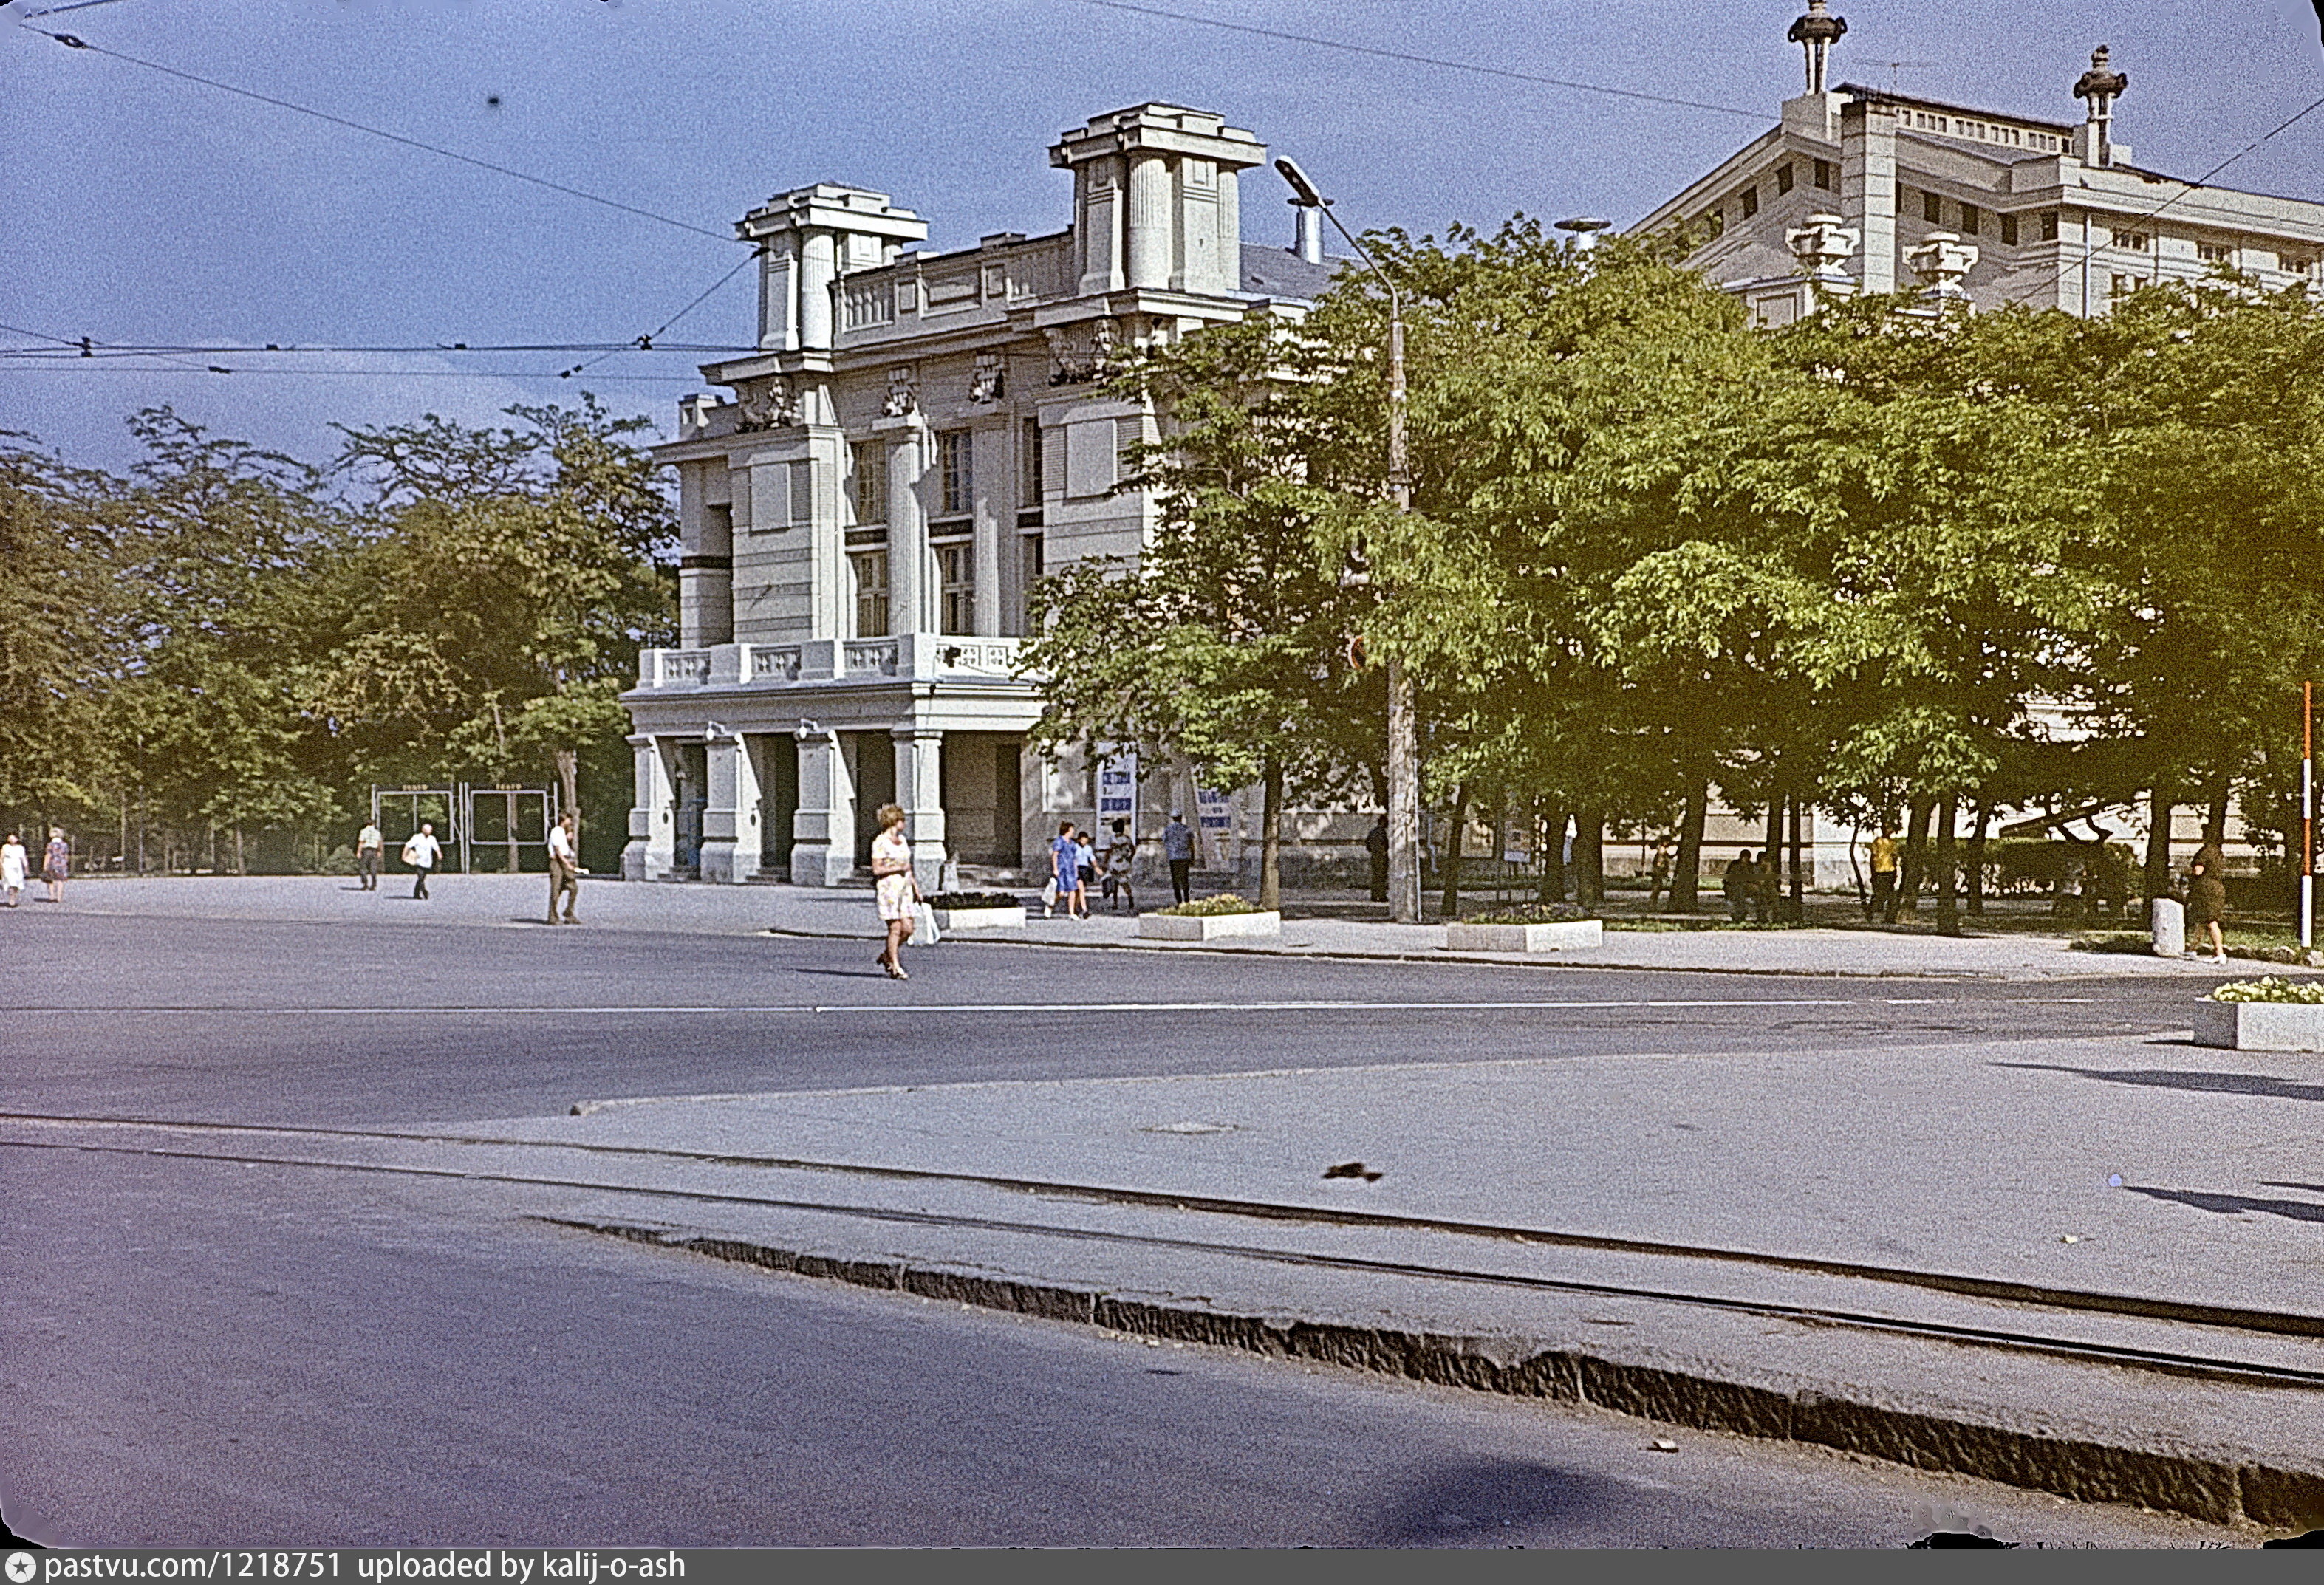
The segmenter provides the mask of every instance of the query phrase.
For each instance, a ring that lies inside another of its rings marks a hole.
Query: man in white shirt
[[[432,832],[432,823],[422,823],[418,832],[407,841],[401,852],[401,860],[412,868],[416,878],[412,898],[429,899],[428,882],[431,871],[440,862],[441,849]]]
[[[576,923],[577,878],[581,873],[574,835],[576,825],[575,814],[570,811],[563,813],[547,838],[550,886],[548,923]],[[565,913],[560,922],[558,910],[560,896],[565,901]]]

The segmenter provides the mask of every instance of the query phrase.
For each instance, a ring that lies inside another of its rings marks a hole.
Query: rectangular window
[[[1740,196],[1741,213],[1745,218],[1755,217],[1758,211],[1759,202],[1757,189],[1755,185],[1742,189]]]
[[[1787,161],[1777,168],[1775,174],[1776,188],[1779,196],[1787,195],[1792,191],[1795,184],[1794,165]]]
[[[887,443],[872,439],[851,444],[852,493],[855,522],[862,524],[885,523],[887,517]]]
[[[2056,241],[2060,235],[2060,215],[2059,211],[2042,211],[2040,233],[2042,241]]]
[[[1942,221],[1942,200],[1938,193],[1925,191],[1923,195],[1923,207],[1924,220],[1931,225],[1941,225]]]
[[[888,552],[884,549],[854,552],[848,557],[853,585],[854,634],[855,638],[875,638],[888,636],[890,630]]]
[[[968,516],[973,510],[972,433],[966,430],[940,431],[936,437],[939,481],[938,517]]]
[[[1960,232],[1965,236],[1973,238],[1980,235],[1983,217],[1980,208],[1977,206],[1965,203],[1960,206]]]
[[[1143,419],[1135,416],[1119,419],[1116,422],[1116,475],[1118,480],[1126,481],[1138,477],[1143,465],[1136,451],[1145,438]]]
[[[1836,179],[1836,168],[1832,162],[1820,159],[1813,161],[1812,179],[1813,184],[1818,189],[1830,190],[1834,189]]]
[[[2134,275],[2117,273],[2111,276],[2111,296],[2116,298],[2125,297],[2135,291],[2146,283],[2142,279]]]
[[[2126,251],[2147,251],[2151,245],[2152,240],[2150,234],[2114,228],[2108,233],[2111,246]]]
[[[2001,241],[2006,245],[2014,246],[2019,244],[2019,217],[2012,213],[2004,213],[1999,217]]]
[[[973,549],[970,541],[943,543],[934,547],[939,573],[941,594],[941,632],[962,636],[974,633]]]
[[[2232,263],[2236,251],[2232,244],[2219,242],[2199,241],[2197,246],[2198,258],[2203,263],[2218,264]]]
[[[1038,419],[1028,418],[1021,422],[1019,445],[1020,477],[1019,506],[1026,509],[1038,509],[1044,502],[1044,444],[1041,428]]]

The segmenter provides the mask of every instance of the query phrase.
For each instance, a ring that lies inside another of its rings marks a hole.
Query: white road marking
[[[923,1003],[899,1000],[871,1004],[843,1004],[522,1006],[493,1005],[383,1007],[371,1006],[290,1008],[137,1004],[69,1009],[73,1017],[114,1012],[309,1017],[522,1015],[671,1016],[1054,1012],[1056,1002]],[[1379,1001],[1350,999],[1331,1000],[1149,1002],[1075,1002],[1075,1012],[1225,1012],[1342,1010],[1382,1011],[1662,1009],[1845,1007],[1858,1005],[1852,999],[1722,999],[1572,1000]]]

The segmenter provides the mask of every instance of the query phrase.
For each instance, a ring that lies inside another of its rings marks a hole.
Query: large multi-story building
[[[677,466],[681,492],[680,647],[649,651],[632,693],[637,786],[625,874],[837,884],[868,860],[872,811],[891,800],[904,808],[926,885],[945,860],[1013,869],[1065,817],[1093,822],[1101,772],[1157,788],[1147,800],[1194,806],[1184,779],[1029,754],[1024,736],[1041,709],[1035,685],[1014,675],[1029,586],[1045,570],[1088,555],[1137,553],[1152,521],[1145,494],[1116,491],[1122,455],[1148,420],[1102,383],[1130,349],[1263,311],[1297,312],[1329,274],[1311,230],[1291,249],[1243,244],[1238,177],[1266,157],[1258,139],[1203,111],[1150,103],[1096,117],[1048,151],[1073,180],[1073,223],[1051,235],[996,235],[955,253],[915,252],[927,223],[879,192],[824,183],[779,194],[739,223],[761,249],[758,353],[704,369],[733,399],[689,398],[680,408],[680,436],[656,454]]]
[[[631,694],[638,779],[626,873],[835,884],[868,860],[871,811],[890,800],[906,808],[918,861],[1018,867],[1064,816],[1085,823],[1127,798],[1149,834],[1169,804],[1197,813],[1196,789],[1180,774],[1045,759],[1024,745],[1040,707],[1036,683],[1014,674],[1028,587],[1043,571],[1087,554],[1135,554],[1152,521],[1143,494],[1115,492],[1120,454],[1147,420],[1102,382],[1128,349],[1259,312],[1297,313],[1329,277],[1312,222],[1290,249],[1243,244],[1237,178],[1265,159],[1259,141],[1207,113],[1152,103],[1094,118],[1048,152],[1073,180],[1072,224],[1048,236],[995,235],[956,253],[914,252],[927,225],[878,191],[824,184],[780,194],[739,224],[762,247],[758,353],[704,368],[733,399],[688,398],[663,459],[677,465],[682,491],[681,644],[648,652]],[[1981,309],[2014,302],[2092,315],[2135,286],[2233,267],[2270,286],[2324,282],[2324,204],[2188,183],[2137,166],[2112,124],[2126,80],[2102,47],[2072,88],[2079,121],[1989,111],[1828,81],[1845,22],[1813,0],[1789,32],[1806,55],[1805,92],[1783,103],[1774,125],[1629,228],[1637,235],[1685,226],[1701,241],[1688,260],[1772,328],[1814,310],[1818,293],[1919,290]],[[1248,862],[1249,814],[1233,793],[1202,797],[1213,863]],[[1351,859],[1368,819],[1315,815],[1287,836]],[[1852,832],[1811,831],[1818,883],[1846,883]],[[1714,812],[1704,852],[1713,867],[1761,834],[1729,811]],[[2109,826],[2135,835],[2135,812]]]

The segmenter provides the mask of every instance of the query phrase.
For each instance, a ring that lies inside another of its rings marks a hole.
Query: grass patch
[[[1176,917],[1214,917],[1263,912],[1257,905],[1229,893],[1167,907],[1154,911],[1160,915]]]

